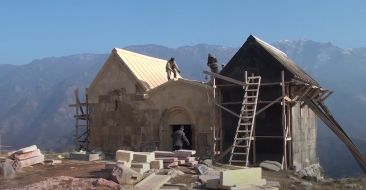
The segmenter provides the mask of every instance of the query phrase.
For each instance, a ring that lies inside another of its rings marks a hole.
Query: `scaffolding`
[[[75,116],[74,114],[75,122],[75,129],[74,140],[75,150],[78,151],[83,151],[90,152],[89,146],[90,140],[89,142],[90,128],[90,115],[89,104],[88,100],[87,89],[85,91],[85,102],[81,102],[79,96],[79,89],[75,89],[74,92],[75,100],[75,104],[68,105],[71,107],[75,107]]]
[[[267,104],[260,109],[256,111],[255,115],[259,114],[275,104],[282,104],[282,136],[256,136],[255,131],[255,123],[253,123],[253,132],[251,140],[253,145],[249,147],[248,156],[251,151],[252,155],[252,163],[256,163],[256,138],[281,138],[283,141],[282,169],[287,169],[288,163],[288,159],[291,159],[292,154],[288,154],[291,149],[291,123],[289,115],[291,114],[291,104],[293,101],[287,95],[289,94],[289,90],[288,86],[290,82],[285,82],[284,75],[284,71],[282,71],[281,74],[280,82],[274,82],[260,83],[259,86],[267,86],[274,85],[281,86],[282,95],[276,99],[271,101],[259,100],[256,102],[259,104]],[[207,71],[204,71],[204,74],[208,74],[213,78],[212,82],[213,86],[213,97],[215,105],[220,109],[218,110],[223,110],[238,118],[238,120],[243,119],[239,114],[225,107],[225,105],[242,104],[242,101],[234,102],[222,102],[219,91],[218,92],[217,87],[222,88],[226,86],[241,86],[245,90],[248,85],[247,80],[241,81],[225,76]],[[233,146],[228,147],[227,149],[223,150],[222,131],[223,126],[219,126],[218,133],[216,127],[213,134],[214,138],[214,149],[213,151],[218,153],[215,158],[216,161],[220,161],[228,154],[232,152]],[[217,85],[216,82],[216,78],[223,80],[231,84]],[[220,150],[216,151],[217,143],[220,143]],[[244,76],[246,79],[247,71],[245,71]],[[245,163],[246,167],[249,163],[249,161]]]

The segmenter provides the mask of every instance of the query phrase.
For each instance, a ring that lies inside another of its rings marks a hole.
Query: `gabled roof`
[[[165,67],[167,62],[167,60],[160,59],[140,54],[129,51],[123,49],[115,48],[113,51],[121,60],[127,67],[132,73],[136,78],[145,90],[149,90],[154,88],[168,81],[167,79],[167,75]],[[182,78],[181,77],[178,73],[178,78]]]
[[[311,77],[303,70],[292,60],[283,52],[262,40],[254,36],[250,35],[247,39],[247,40],[242,47],[238,50],[237,54],[241,51],[243,51],[249,46],[256,48],[261,48],[264,50],[274,58],[280,64],[289,72],[293,75],[294,75],[294,78],[307,83],[314,85],[319,86],[318,82]],[[229,62],[226,66],[230,64],[231,62],[230,60]]]

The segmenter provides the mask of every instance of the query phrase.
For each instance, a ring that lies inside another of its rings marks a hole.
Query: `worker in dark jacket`
[[[186,136],[185,135],[184,130],[184,126],[181,126],[179,130],[177,130],[172,134],[173,140],[173,150],[178,150],[182,149],[183,144],[183,140],[185,142],[187,146],[190,146],[190,144]]]
[[[217,59],[214,57],[209,53],[208,55],[208,59],[207,64],[210,68],[211,70],[211,72],[216,73],[218,73],[218,70]]]

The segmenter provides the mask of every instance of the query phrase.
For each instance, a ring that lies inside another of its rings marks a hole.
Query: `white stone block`
[[[131,162],[133,159],[134,152],[133,151],[123,150],[119,150],[117,151],[116,152],[116,158],[114,159],[128,162]]]

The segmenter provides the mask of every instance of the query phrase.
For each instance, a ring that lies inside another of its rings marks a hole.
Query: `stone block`
[[[40,155],[40,156],[35,157],[23,160],[17,161],[15,162],[17,163],[14,163],[16,170],[18,170],[24,167],[26,167],[36,164],[45,162],[44,161],[44,155]]]
[[[42,155],[40,150],[38,149],[36,149],[36,150],[20,154],[19,153],[15,153],[14,156],[15,159],[21,160],[30,159],[28,158],[36,157]]]
[[[151,161],[150,164],[150,169],[163,169],[163,160],[153,160],[155,161]]]
[[[210,179],[206,181],[205,187],[208,189],[218,189],[220,181],[220,179]]]
[[[151,152],[135,152],[133,155],[133,161],[138,162],[146,162],[150,163],[151,161],[155,160],[155,153]]]
[[[169,168],[178,166],[178,161],[170,163],[163,163],[164,168]]]
[[[116,164],[123,165],[121,166],[131,167],[131,162],[124,161],[120,160],[117,160]]]
[[[181,149],[183,150],[176,150],[175,153],[177,157],[189,157],[197,153],[196,152],[195,150],[187,150]]]
[[[36,145],[32,145],[32,146],[27,147],[17,150],[16,153],[23,153],[30,152],[34,151],[38,149]]]
[[[276,172],[281,170],[282,166],[279,162],[266,160],[266,161],[261,162],[261,163],[258,165],[262,168],[272,171],[276,171]]]
[[[162,157],[160,158],[156,158],[156,160],[163,160],[163,163],[170,163],[178,161],[178,158],[176,157]]]
[[[131,162],[133,159],[134,152],[133,151],[121,150],[117,150],[116,153],[115,159],[118,160],[129,162]]]
[[[206,165],[202,164],[199,164],[195,166],[195,169],[198,174],[202,175],[203,174],[207,174],[207,173],[209,169]]]
[[[143,190],[159,190],[160,188],[161,187],[171,179],[171,177],[167,175],[159,175],[151,174],[151,175],[147,177],[135,186],[135,188]]]
[[[140,168],[134,168],[132,167],[131,169],[143,175],[144,173],[148,171],[148,169]]]
[[[141,168],[145,170],[149,170],[150,168],[150,163],[145,162],[147,163],[140,163],[134,162],[131,164],[131,168]]]
[[[175,157],[175,153],[174,152],[166,151],[154,151],[155,155],[155,157]]]
[[[262,184],[263,183],[262,176],[262,169],[258,167],[256,168],[247,168],[243,169],[231,170],[221,171],[220,174],[220,185],[225,186],[238,186]]]
[[[117,165],[115,166],[112,172],[112,180],[118,183],[118,184],[129,185],[133,185],[140,181],[142,179],[142,175],[139,173],[125,166]]]

